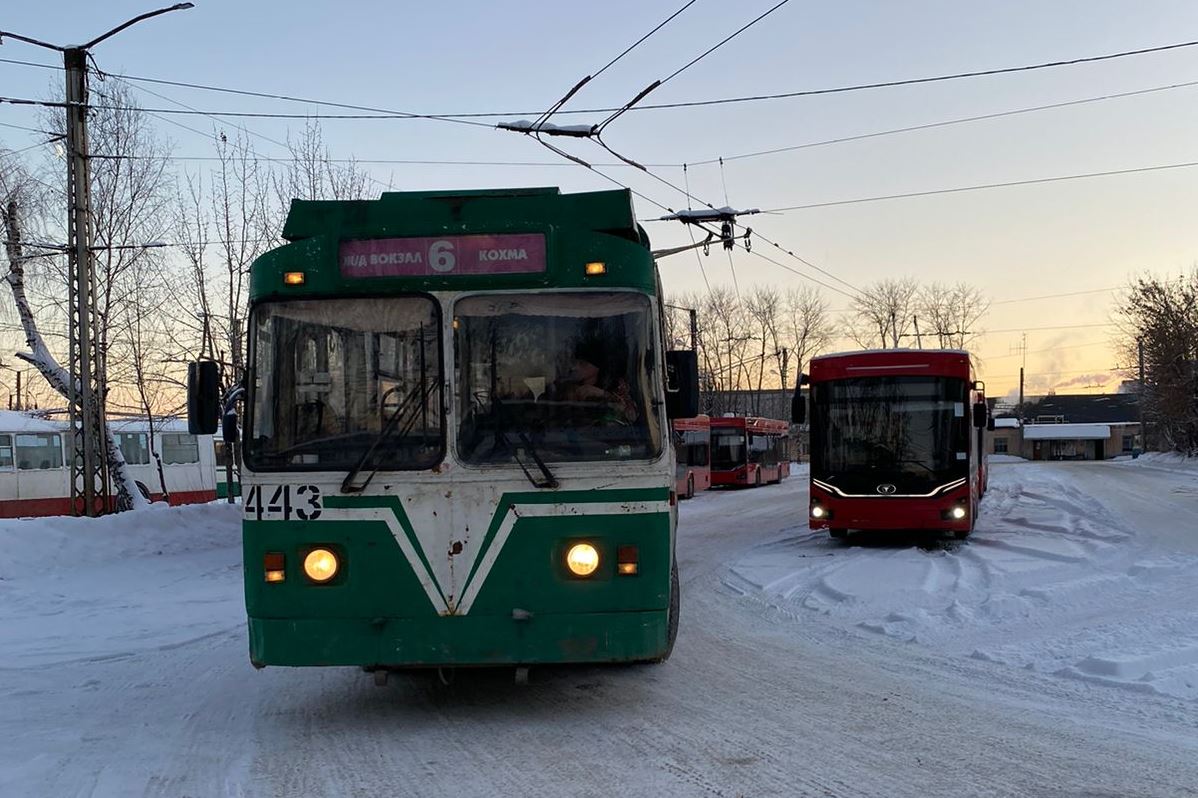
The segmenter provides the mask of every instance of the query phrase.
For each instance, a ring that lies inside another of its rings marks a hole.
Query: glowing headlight
[[[965,518],[967,511],[965,507],[959,505],[952,508],[951,515],[953,519],[958,520]]]
[[[314,582],[321,583],[327,582],[335,576],[339,567],[338,559],[334,553],[325,548],[317,548],[308,553],[304,559],[303,566],[305,574]]]
[[[566,565],[574,575],[585,577],[595,572],[599,564],[599,554],[596,548],[588,543],[577,543],[568,550],[566,557]]]
[[[826,515],[826,511],[822,506],[818,505],[812,505],[810,513],[812,518],[818,519],[822,518]]]

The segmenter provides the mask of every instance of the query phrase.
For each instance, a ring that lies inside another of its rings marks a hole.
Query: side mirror
[[[802,386],[809,383],[808,375],[800,373],[792,399],[791,408],[791,419],[792,423],[801,424],[806,422],[807,406],[806,398],[802,396],[801,390]]]
[[[791,422],[797,424],[802,424],[806,422],[807,408],[807,404],[806,397],[802,396],[800,392],[801,389],[796,388],[795,394],[792,398],[791,413]]]
[[[199,361],[188,364],[188,432],[194,435],[212,435],[217,431],[220,414],[219,367],[215,361]]]
[[[988,418],[988,409],[985,401],[980,401],[973,404],[973,423],[976,428],[980,429],[984,427],[993,428]]]
[[[239,432],[237,414],[231,410],[221,417],[221,429],[223,441],[227,444],[235,444],[239,442]]]
[[[689,418],[698,415],[699,405],[699,386],[697,354],[694,350],[672,350],[666,352],[666,405],[667,415],[670,419],[679,418]]]

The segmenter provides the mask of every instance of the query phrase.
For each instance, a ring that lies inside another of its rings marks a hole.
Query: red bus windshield
[[[969,462],[967,432],[967,387],[964,379],[942,377],[880,376],[820,382],[812,386],[811,438],[813,474],[868,478],[870,485],[882,476],[893,482],[906,482],[904,492],[915,492],[924,485],[929,487],[967,471]]]

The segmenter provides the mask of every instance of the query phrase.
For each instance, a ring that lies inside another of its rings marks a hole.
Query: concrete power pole
[[[69,366],[71,384],[69,416],[71,428],[70,486],[72,507],[76,515],[96,516],[108,511],[110,487],[105,432],[106,378],[102,353],[97,350],[101,338],[95,313],[95,282],[92,257],[92,237],[87,119],[87,59],[91,48],[140,21],[173,11],[191,8],[194,4],[187,2],[139,15],[82,45],[65,47],[0,30],[0,42],[6,37],[62,53],[66,78],[65,95],[67,157],[68,242]]]

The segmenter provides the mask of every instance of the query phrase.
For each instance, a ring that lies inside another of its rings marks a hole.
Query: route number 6
[[[453,250],[453,243],[446,240],[437,240],[430,245],[428,253],[428,263],[433,270],[439,273],[451,272],[457,264]]]

